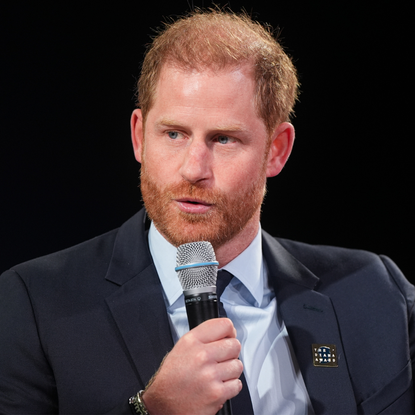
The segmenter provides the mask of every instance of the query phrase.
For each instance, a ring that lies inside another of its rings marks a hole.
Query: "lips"
[[[174,199],[175,202],[180,210],[186,213],[202,214],[208,212],[211,208],[212,206],[213,205],[202,200],[187,198],[181,198],[179,199]]]

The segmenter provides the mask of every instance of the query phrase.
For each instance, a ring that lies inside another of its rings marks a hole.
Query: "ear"
[[[143,137],[144,133],[143,129],[142,114],[141,109],[137,109],[133,111],[131,118],[131,135],[134,152],[135,157],[137,161],[141,163],[142,159]]]
[[[293,147],[295,136],[295,131],[292,123],[284,122],[277,126],[272,135],[270,148],[266,172],[267,177],[273,177],[279,174],[285,165],[291,153]]]

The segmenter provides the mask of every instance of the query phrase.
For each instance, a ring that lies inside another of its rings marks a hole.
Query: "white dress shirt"
[[[221,296],[227,315],[232,321],[237,331],[237,337],[242,346],[240,358],[244,365],[244,371],[255,415],[301,415],[312,413],[309,397],[295,358],[284,323],[278,316],[277,305],[274,291],[268,284],[266,265],[262,255],[261,229],[258,234],[246,250],[223,268],[230,272],[234,277]],[[164,292],[165,301],[174,341],[175,342],[189,330],[184,301],[183,291],[175,271],[177,249],[166,240],[157,230],[152,223],[149,233],[149,246]]]

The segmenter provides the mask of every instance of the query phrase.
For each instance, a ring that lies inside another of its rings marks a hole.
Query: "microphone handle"
[[[210,292],[205,293],[200,293],[189,295],[185,295],[186,310],[190,329],[192,329],[203,322],[210,319],[219,317],[217,298],[216,293]],[[231,401],[227,400],[223,405],[223,407],[218,411],[216,415],[232,415]]]
[[[190,329],[194,328],[203,322],[214,318],[218,318],[219,314],[218,310],[217,297],[215,292],[204,292],[200,293],[194,293],[190,295],[185,295],[185,299],[186,311],[188,319]]]
[[[216,415],[232,415],[232,413],[231,400],[227,400],[223,405],[223,407],[218,411]]]

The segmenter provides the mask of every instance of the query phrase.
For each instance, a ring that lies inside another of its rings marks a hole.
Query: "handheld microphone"
[[[190,329],[209,319],[218,317],[218,310],[216,290],[217,269],[218,265],[213,248],[209,242],[202,241],[184,244],[178,247],[176,261],[176,270],[184,293],[186,309]]]
[[[190,330],[205,321],[219,316],[216,289],[217,269],[219,264],[216,260],[215,253],[210,242],[202,241],[183,244],[178,247],[176,261],[176,270],[183,290],[187,314]],[[224,403],[222,408],[216,415],[232,415],[231,404],[230,399]]]

